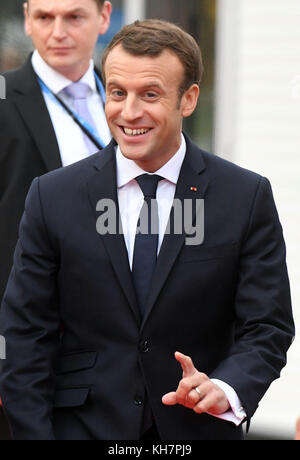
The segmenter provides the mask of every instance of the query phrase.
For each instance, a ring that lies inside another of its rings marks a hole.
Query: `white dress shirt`
[[[56,136],[63,166],[66,166],[89,156],[89,153],[83,135],[81,128],[77,125],[63,107],[48,94],[43,92],[44,99],[51,119]],[[85,83],[91,88],[87,98],[88,106],[100,136],[106,145],[111,141],[111,134],[106,121],[104,108],[104,104],[97,90],[94,73],[94,63],[91,59],[89,68],[85,75],[79,81]],[[73,100],[68,95],[61,91],[73,82],[71,81],[53,69],[42,59],[37,50],[35,50],[32,57],[32,63],[34,71],[51,91],[58,96],[72,109]]]
[[[145,171],[138,166],[135,162],[124,157],[121,152],[118,146],[116,150],[117,178],[118,199],[123,232],[128,254],[129,263],[132,270],[134,246],[137,224],[139,216],[144,200],[144,196],[135,178],[140,175],[145,174]],[[161,168],[154,173],[165,179],[158,183],[157,193],[157,197],[159,221],[159,237],[158,252],[160,250],[170,213],[181,168],[186,152],[186,144],[183,134],[181,145],[177,153]],[[224,382],[216,379],[211,380],[225,392],[232,409],[216,417],[235,423],[236,426],[240,425],[246,416],[246,414],[234,389]]]

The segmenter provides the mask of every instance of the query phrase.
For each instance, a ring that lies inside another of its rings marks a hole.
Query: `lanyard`
[[[105,89],[101,80],[98,75],[97,75],[95,71],[94,74],[96,82],[97,87],[100,93],[100,95],[104,103],[106,102],[106,94]]]
[[[47,85],[37,76],[38,81],[43,92],[49,95],[53,101],[64,108],[67,113],[71,116],[74,121],[89,138],[96,146],[100,150],[106,146],[106,143],[102,139],[97,131],[79,115],[68,107],[62,100],[60,97],[53,93]],[[106,100],[106,96],[104,87],[100,79],[96,73],[94,73],[97,87],[104,104]]]

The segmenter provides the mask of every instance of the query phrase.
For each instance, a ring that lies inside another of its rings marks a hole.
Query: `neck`
[[[181,146],[182,141],[181,134],[181,130],[179,133],[178,139],[174,144],[173,148],[170,147],[170,150],[167,150],[164,155],[159,155],[158,157],[154,158],[152,157],[148,159],[143,158],[142,160],[132,158],[139,167],[145,171],[150,173],[154,173],[156,172],[171,160],[178,152]]]
[[[179,148],[174,152],[163,158],[158,158],[155,160],[152,159],[148,161],[142,160],[134,160],[137,165],[146,172],[151,173],[155,173],[171,160],[174,156],[178,150]]]
[[[79,68],[78,67],[74,69],[66,68],[62,68],[54,69],[66,78],[70,80],[71,81],[76,82],[80,80],[85,74],[88,71],[89,67],[89,62],[88,64]]]
[[[84,76],[88,70],[90,65],[90,61],[91,57],[89,57],[76,63],[73,65],[62,65],[58,62],[52,61],[48,59],[44,56],[36,49],[34,53],[34,56],[36,60],[36,64],[39,68],[43,65],[48,67],[50,71],[51,70],[58,73],[71,81],[76,82],[80,80]]]

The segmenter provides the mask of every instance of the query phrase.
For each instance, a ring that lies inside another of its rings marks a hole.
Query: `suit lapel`
[[[51,120],[41,91],[33,70],[30,59],[29,59],[15,76],[13,88],[13,97],[15,105],[31,134],[44,161],[46,169],[49,171],[56,169],[62,166],[59,149]]]
[[[117,223],[116,234],[99,235],[103,242],[110,258],[116,275],[125,294],[132,310],[139,322],[141,319],[134,288],[128,259],[128,255],[123,234],[119,230],[118,225],[120,219],[117,192],[116,165],[114,148],[116,144],[113,139],[108,147],[96,156],[95,172],[88,178],[88,186],[90,201],[92,206],[92,210],[95,215],[95,220],[99,219],[101,213],[96,211],[97,205],[101,199],[109,200],[113,205],[116,212],[115,217]]]
[[[192,222],[195,222],[196,214],[196,200],[204,199],[208,186],[208,179],[205,170],[205,164],[200,150],[190,142],[187,137],[187,150],[186,157],[183,163],[175,193],[175,200],[179,200],[183,204],[185,199],[193,203],[193,213]],[[177,258],[189,235],[185,230],[189,232],[190,228],[185,228],[183,221],[181,227],[184,230],[179,234],[174,233],[174,227],[171,222],[169,234],[165,235],[159,255],[155,272],[153,278],[149,297],[146,309],[146,313],[143,319],[142,328],[143,328],[151,312],[159,294],[160,293]],[[170,217],[170,222],[174,221],[174,209],[177,208],[173,206]]]
[[[95,157],[94,173],[89,177],[87,185],[92,209],[96,219],[100,217],[96,210],[99,200],[104,199],[111,200],[116,206],[116,222],[120,221],[117,192],[116,165],[114,148],[116,144],[113,139],[108,147]],[[200,150],[187,139],[187,152],[176,189],[175,198],[183,202],[190,199],[193,203],[193,222],[196,216],[196,200],[204,199],[209,184],[205,168],[205,164]],[[157,266],[153,277],[150,295],[147,303],[146,312],[141,324],[141,332],[145,325],[156,301],[183,246],[189,234],[184,231],[179,234],[174,233],[172,224],[170,227],[170,234],[165,235],[158,259]],[[142,321],[136,299],[124,236],[117,230],[116,234],[99,235],[105,246],[118,279],[133,312],[139,322]],[[189,229],[183,226],[183,230],[189,231]],[[174,209],[169,219],[172,220]]]

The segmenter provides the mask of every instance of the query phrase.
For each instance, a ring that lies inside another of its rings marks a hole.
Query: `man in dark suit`
[[[98,120],[96,128],[103,137],[103,146],[110,142],[109,130],[106,124],[102,98],[98,91],[93,70],[92,56],[99,33],[104,34],[108,28],[112,4],[103,0],[86,0],[82,1],[56,0],[50,3],[46,0],[31,0],[25,3],[25,25],[27,34],[32,37],[35,48],[35,52],[22,67],[5,74],[6,86],[6,100],[0,101],[0,121],[1,135],[0,158],[0,296],[1,301],[12,265],[13,253],[16,243],[19,223],[24,207],[25,198],[33,178],[86,157],[89,153],[83,138],[81,129],[45,88],[41,88],[38,77],[45,82],[51,90],[72,108],[72,98],[63,92],[71,82],[84,81],[90,86],[87,100],[92,112]],[[94,153],[100,149],[94,145]]]
[[[199,440],[214,439],[242,439],[242,422],[249,422],[268,387],[280,375],[294,332],[282,231],[268,180],[201,150],[182,134],[182,119],[190,116],[196,107],[202,71],[201,52],[193,38],[174,25],[162,21],[148,20],[125,27],[113,40],[102,58],[107,97],[106,115],[114,139],[101,153],[34,180],[27,198],[11,275],[1,309],[0,330],[6,341],[6,356],[1,375],[3,401],[15,439]]]
[[[105,118],[103,98],[99,90],[102,84],[99,76],[94,71],[92,56],[98,35],[105,33],[109,25],[111,9],[111,4],[103,0],[55,0],[50,3],[46,0],[30,0],[24,4],[26,31],[33,41],[36,50],[23,66],[6,74],[6,100],[0,100],[0,127],[1,131],[0,166],[0,304],[2,299],[12,265],[14,249],[17,241],[18,227],[24,207],[25,198],[33,178],[55,169],[72,163],[97,151],[110,142],[110,134]],[[48,89],[70,107],[76,110],[73,98],[65,91],[71,84],[78,81],[86,85],[87,91],[86,101],[96,123],[95,130],[101,138],[100,145],[91,143],[84,135],[80,127],[45,87],[41,87],[39,79],[45,83]],[[0,421],[0,439],[4,430],[5,421]],[[2,419],[0,406],[0,420]]]

